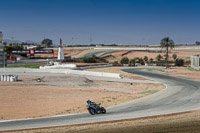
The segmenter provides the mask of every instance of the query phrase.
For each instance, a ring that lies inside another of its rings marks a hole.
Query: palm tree
[[[150,58],[150,63],[153,63],[153,58]]]
[[[164,47],[166,50],[166,68],[168,68],[168,58],[169,48],[172,49],[173,49],[175,45],[174,41],[169,38],[170,37],[166,37],[162,39],[160,45],[162,50]]]

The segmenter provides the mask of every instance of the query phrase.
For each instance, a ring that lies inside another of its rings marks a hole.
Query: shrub
[[[173,54],[172,57],[175,61],[177,59],[177,55],[175,54]]]
[[[119,64],[118,61],[114,61],[113,64]]]
[[[89,58],[84,58],[83,61],[85,63],[96,63],[97,62],[95,57],[87,57]]]

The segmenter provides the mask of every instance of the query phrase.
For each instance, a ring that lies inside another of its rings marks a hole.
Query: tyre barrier
[[[6,81],[11,82],[18,81],[18,75],[0,75],[0,81]]]

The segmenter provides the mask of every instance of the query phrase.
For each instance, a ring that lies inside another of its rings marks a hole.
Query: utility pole
[[[72,47],[74,43],[74,38],[72,36]]]
[[[12,46],[14,42],[14,37],[11,37],[12,42]]]

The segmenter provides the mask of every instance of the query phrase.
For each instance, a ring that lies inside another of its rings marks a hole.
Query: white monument
[[[58,60],[61,60],[59,61],[64,60],[64,56],[63,49],[62,39],[60,39],[60,43],[58,53]]]
[[[200,55],[192,55],[191,58],[191,67],[197,70],[200,70]]]

